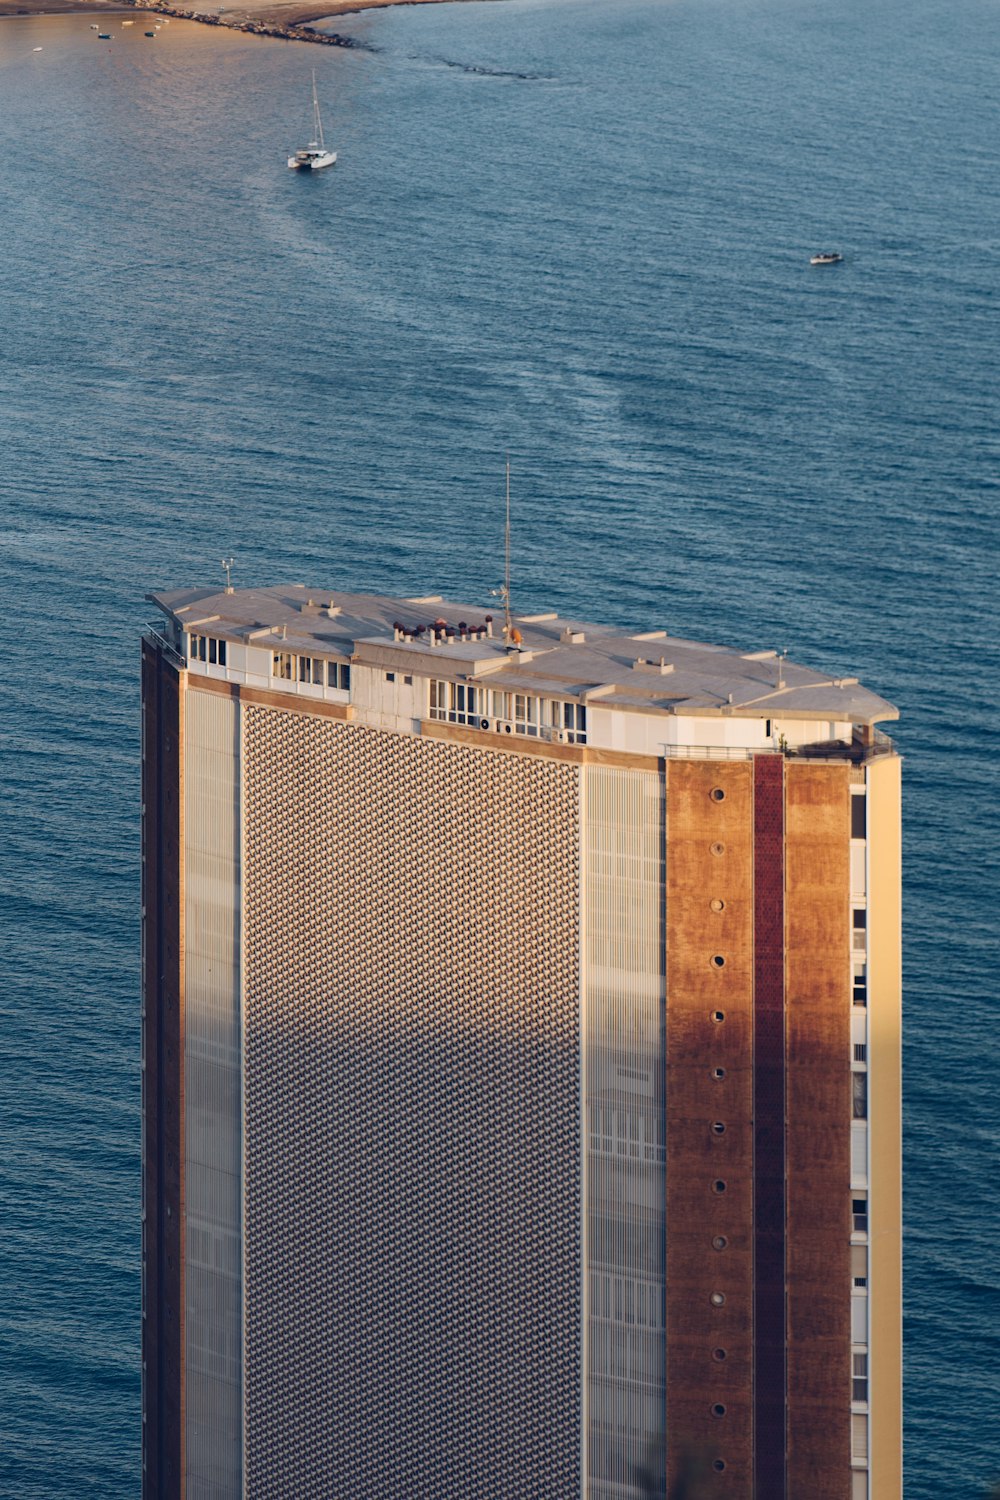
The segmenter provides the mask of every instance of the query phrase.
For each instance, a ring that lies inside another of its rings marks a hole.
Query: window
[[[344,691],[350,691],[350,665],[343,662],[327,661],[327,686]]]
[[[551,704],[553,725],[556,729],[564,732],[567,740],[571,743],[586,743],[586,707],[582,704],[555,701]]]
[[[866,1044],[855,1043],[853,1049],[854,1057],[854,1061],[864,1063],[866,1060]]]
[[[852,1402],[867,1402],[868,1396],[868,1353],[853,1353],[852,1358]]]
[[[295,657],[291,653],[281,652],[273,652],[272,675],[282,680],[293,680],[294,674]]]
[[[322,660],[301,656],[298,659],[298,679],[300,683],[322,685],[324,677],[324,664]]]
[[[386,682],[395,682],[395,672],[387,672],[385,675]]]
[[[852,1418],[852,1459],[864,1461],[868,1459],[868,1417],[862,1414],[854,1414]]]
[[[867,914],[866,909],[853,909],[852,920],[853,929],[852,936],[854,952],[863,956],[866,948],[866,935]]]
[[[862,979],[856,979],[853,988],[853,1002],[855,1006],[866,1006],[867,997],[866,982]]]
[[[227,665],[227,642],[216,638],[199,636],[192,633],[189,637],[188,659],[205,662],[208,664]]]
[[[531,736],[537,736],[539,732],[539,700],[530,694],[513,693],[513,717],[516,731]]]
[[[867,1198],[854,1198],[852,1204],[853,1228],[855,1232],[866,1233],[868,1229],[868,1209]]]
[[[864,794],[851,794],[851,839],[866,839],[866,798]]]
[[[855,1120],[862,1120],[867,1119],[867,1073],[861,1072],[852,1072],[852,1115]]]
[[[540,698],[534,695],[486,688],[464,683],[431,680],[430,684],[429,717],[433,719],[537,737],[565,739],[571,743],[586,743],[586,707],[580,704]]]
[[[457,724],[470,724],[478,728],[481,717],[486,717],[484,712],[486,695],[485,691],[465,684],[432,680],[430,684],[430,718]]]

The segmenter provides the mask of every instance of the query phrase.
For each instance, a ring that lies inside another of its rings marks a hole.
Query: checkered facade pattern
[[[245,1491],[250,1500],[384,1500],[388,1495],[450,1500],[493,1494],[536,1500],[579,1494],[581,1479],[581,1160],[578,911],[579,770],[571,765],[394,735],[328,720],[247,705],[243,722]]]

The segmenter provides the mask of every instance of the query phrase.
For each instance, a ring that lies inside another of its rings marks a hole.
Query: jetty
[[[164,0],[125,0],[126,4],[142,11],[209,25],[221,26],[248,34],[278,39],[369,51],[376,50],[370,44],[342,34],[319,31],[306,22],[281,22],[263,17],[255,18],[237,10],[228,15],[224,10],[200,11],[171,4]]]

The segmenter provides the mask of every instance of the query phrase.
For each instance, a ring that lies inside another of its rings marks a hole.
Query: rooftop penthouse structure
[[[892,1500],[900,1495],[900,760],[879,725],[897,710],[852,678],[835,678],[777,657],[537,614],[509,619],[434,596],[400,599],[294,587],[151,594],[161,616],[143,641],[144,951],[144,1495],[201,1500],[277,1497],[646,1500],[678,1491],[730,1500]]]

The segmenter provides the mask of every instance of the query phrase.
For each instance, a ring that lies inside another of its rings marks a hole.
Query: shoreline
[[[311,4],[303,4],[303,0],[246,0],[232,8],[222,5],[204,9],[192,9],[164,0],[0,0],[0,18],[33,16],[103,13],[125,13],[132,10],[234,29],[249,34],[367,50],[366,45],[346,36],[314,31],[315,22],[392,6],[455,3],[487,3],[487,0],[324,0],[316,0]]]

